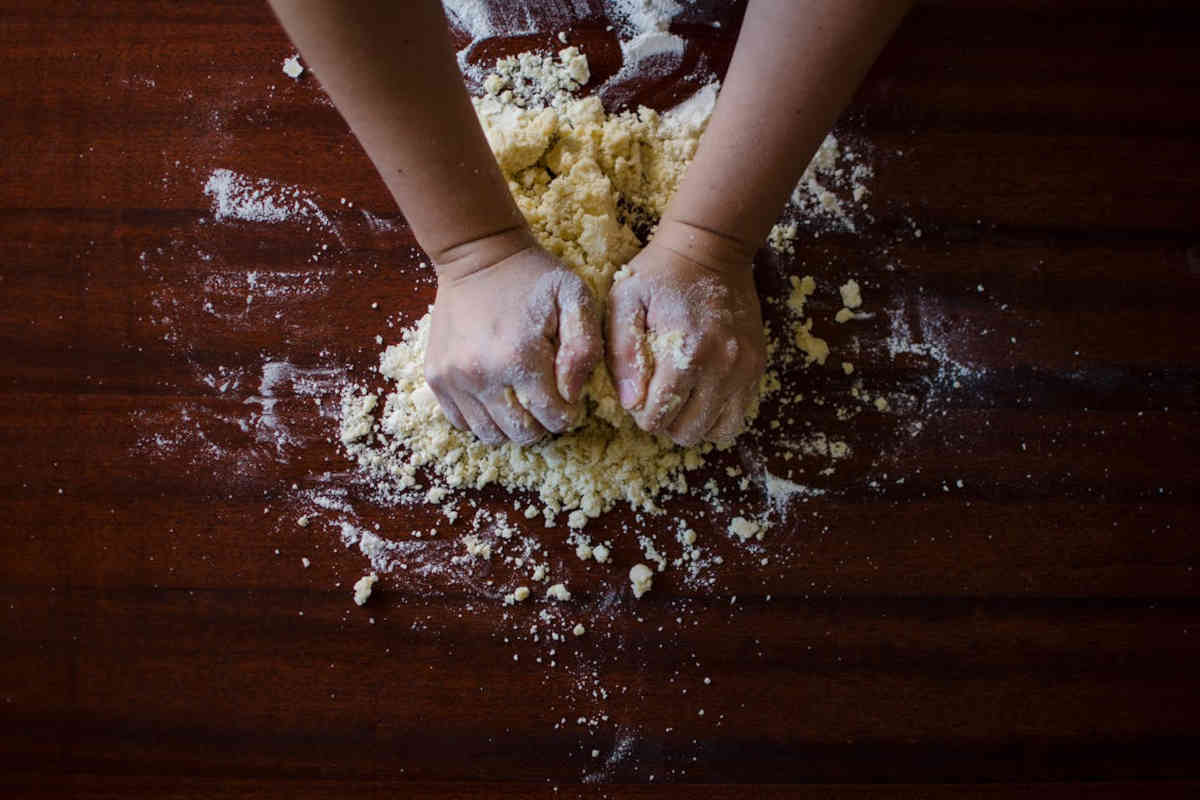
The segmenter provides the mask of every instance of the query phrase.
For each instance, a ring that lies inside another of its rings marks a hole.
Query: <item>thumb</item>
[[[559,344],[555,359],[555,369],[558,392],[567,403],[574,403],[602,355],[603,346],[596,302],[587,287],[579,283],[576,287],[560,289],[558,329]]]
[[[646,327],[646,310],[634,278],[627,278],[615,284],[610,295],[610,306],[608,316],[609,368],[622,406],[627,410],[637,408],[643,402],[650,371],[645,345]]]

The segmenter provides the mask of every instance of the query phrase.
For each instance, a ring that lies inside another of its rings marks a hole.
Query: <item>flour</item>
[[[769,502],[774,510],[778,513],[782,513],[786,508],[790,500],[794,497],[807,498],[818,497],[826,493],[823,490],[798,484],[785,478],[773,474],[766,471],[763,476],[763,485]]]
[[[854,152],[846,149],[832,132],[825,136],[792,192],[785,215],[792,218],[777,222],[768,236],[768,245],[778,252],[789,254],[795,253],[795,240],[802,231],[801,222],[816,236],[823,230],[857,232],[853,210],[865,207],[864,197],[870,192],[865,182],[874,176],[870,165],[858,161],[859,156]]]
[[[467,35],[470,42],[456,53],[459,66],[468,77],[477,77],[470,63],[470,57],[476,45],[485,40],[501,36],[528,35],[570,27],[578,21],[587,19],[593,14],[588,0],[556,0],[553,4],[534,0],[510,0],[502,3],[495,0],[443,0],[443,6],[451,26]]]
[[[635,76],[669,72],[681,63],[686,43],[681,37],[664,31],[655,30],[643,32],[626,41],[620,43],[623,60],[621,70],[609,80],[614,83],[627,80]]]
[[[608,13],[613,20],[633,31],[666,30],[672,20],[683,11],[683,5],[675,0],[608,0]]]
[[[667,135],[676,136],[691,136],[698,137],[706,125],[714,110],[720,87],[719,81],[713,80],[686,99],[661,115],[660,130]]]
[[[263,178],[255,179],[220,167],[211,173],[204,187],[204,193],[212,199],[214,217],[219,221],[234,219],[249,222],[281,223],[297,220],[314,220],[327,230],[336,230],[327,216],[317,204],[310,193],[296,186],[277,183]]]

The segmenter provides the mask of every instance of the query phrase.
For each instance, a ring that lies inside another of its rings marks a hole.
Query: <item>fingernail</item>
[[[624,408],[631,409],[638,399],[638,385],[632,379],[625,379],[618,382],[618,391],[620,402]]]

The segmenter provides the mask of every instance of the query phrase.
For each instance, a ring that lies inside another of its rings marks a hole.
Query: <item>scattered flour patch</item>
[[[768,471],[763,472],[763,485],[768,501],[773,509],[778,513],[782,514],[793,497],[806,498],[818,497],[826,494],[824,490],[799,484],[787,479],[773,474]]]
[[[212,171],[202,191],[212,200],[214,217],[219,221],[236,220],[248,222],[279,224],[291,221],[316,221],[326,230],[337,234],[337,230],[325,212],[317,205],[311,193],[297,186],[279,183],[263,178],[252,178],[225,168],[219,168]]]

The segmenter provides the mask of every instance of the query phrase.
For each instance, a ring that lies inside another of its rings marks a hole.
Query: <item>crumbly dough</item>
[[[650,349],[654,356],[656,364],[660,362],[670,362],[677,370],[684,371],[690,367],[692,354],[687,345],[687,339],[683,330],[670,330],[662,332],[655,331],[650,333],[647,337]]]
[[[564,93],[587,75],[586,58],[574,48],[566,48],[558,59],[522,55],[502,63],[504,68],[484,84],[490,94],[475,100],[478,116],[513,195],[541,245],[582,277],[599,300],[606,299],[615,275],[643,246],[632,226],[657,222],[694,154],[711,103],[680,120],[647,108],[607,115],[597,97],[574,98]],[[365,468],[405,489],[416,485],[420,468],[432,469],[451,489],[499,484],[510,490],[537,491],[548,521],[569,510],[568,525],[577,530],[621,500],[642,511],[658,511],[656,498],[664,492],[686,492],[684,472],[700,467],[712,445],[683,450],[666,438],[641,431],[620,405],[605,365],[597,368],[585,388],[586,419],[573,431],[530,446],[489,446],[449,425],[425,380],[423,370],[430,320],[427,314],[381,355],[379,372],[392,383],[376,422],[376,395],[348,395],[343,399],[341,437],[348,451]],[[689,362],[681,332],[666,334],[664,354],[678,366]]]

